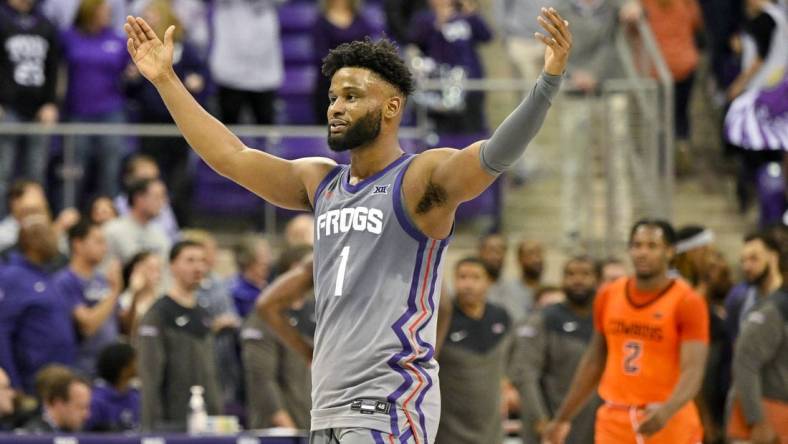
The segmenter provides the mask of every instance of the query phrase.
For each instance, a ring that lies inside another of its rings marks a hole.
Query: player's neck
[[[768,277],[764,282],[760,284],[758,288],[758,292],[762,295],[769,295],[778,289],[783,286],[783,281],[781,273],[777,273],[771,272]]]
[[[475,302],[470,302],[472,303],[458,301],[458,306],[461,312],[469,318],[477,320],[483,318],[485,311],[486,304],[483,302],[479,303]]]
[[[568,299],[566,304],[569,309],[576,315],[579,317],[587,317],[591,315],[593,308],[593,304],[589,303],[585,304],[577,304]]]
[[[665,272],[651,277],[643,278],[645,277],[635,277],[635,286],[638,291],[646,293],[652,293],[661,291],[668,286],[671,280]]]
[[[367,178],[379,172],[403,155],[404,151],[400,148],[396,137],[390,140],[385,139],[381,138],[374,141],[372,145],[355,149],[351,151],[351,182],[355,181],[357,182]]]
[[[96,267],[89,262],[80,257],[75,255],[71,258],[70,267],[73,272],[80,277],[84,279],[90,278],[94,273]]]
[[[147,217],[147,215],[140,209],[132,207],[129,212],[129,216],[136,222],[140,225],[144,226],[148,224],[152,218]]]
[[[193,308],[196,304],[196,300],[194,292],[183,288],[177,284],[174,284],[169,293],[169,297],[174,300],[177,304],[182,306],[186,308]]]

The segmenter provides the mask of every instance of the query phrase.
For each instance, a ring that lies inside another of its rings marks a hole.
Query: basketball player
[[[697,409],[692,401],[701,386],[708,348],[708,313],[704,299],[695,293],[684,280],[671,278],[667,271],[674,252],[675,234],[669,223],[658,220],[640,220],[631,229],[629,251],[635,271],[635,277],[623,277],[601,289],[594,303],[594,332],[588,349],[579,366],[570,389],[552,423],[548,425],[544,436],[549,444],[563,443],[569,431],[570,423],[599,383],[598,392],[605,404],[597,411],[594,442],[608,444],[701,444],[703,432]]]
[[[143,19],[128,17],[125,29],[129,37],[127,48],[140,72],[154,84],[188,143],[212,168],[273,204],[288,209],[312,211],[316,214],[314,260],[317,329],[314,337],[311,442],[351,444],[393,442],[422,444],[433,443],[439,419],[438,367],[434,357],[436,295],[440,294],[441,263],[451,234],[458,205],[479,195],[518,159],[543,122],[566,65],[572,41],[568,25],[553,9],[543,9],[538,21],[547,33],[535,36],[546,45],[544,72],[525,99],[487,141],[480,141],[462,149],[442,148],[409,157],[399,146],[398,130],[409,94],[414,90],[414,80],[394,46],[389,41],[359,41],[338,46],[324,60],[323,71],[330,79],[328,118],[328,146],[335,151],[351,150],[351,165],[337,165],[329,159],[309,158],[288,161],[248,147],[198,105],[172,70],[173,27],[167,29],[162,42]]]

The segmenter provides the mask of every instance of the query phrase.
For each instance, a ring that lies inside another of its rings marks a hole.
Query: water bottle
[[[207,430],[207,414],[205,408],[205,403],[203,395],[205,389],[201,386],[191,386],[191,395],[189,403],[190,411],[188,419],[188,434],[204,434]]]

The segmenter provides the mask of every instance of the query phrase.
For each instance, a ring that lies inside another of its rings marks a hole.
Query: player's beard
[[[378,110],[367,113],[355,123],[348,127],[343,134],[332,135],[330,131],[330,126],[327,140],[329,147],[332,151],[339,152],[349,150],[363,146],[371,142],[377,138],[380,132],[381,128],[382,111]]]
[[[529,280],[534,281],[541,281],[541,277],[543,272],[543,264],[531,264],[522,268],[522,272],[524,277]]]
[[[595,289],[588,289],[584,291],[572,291],[566,288],[565,287],[564,292],[568,300],[573,304],[580,307],[586,307],[594,297],[595,293]]]
[[[763,272],[757,276],[753,279],[748,280],[748,284],[752,285],[757,287],[760,286],[767,280],[770,273],[770,266],[767,264],[764,268]]]

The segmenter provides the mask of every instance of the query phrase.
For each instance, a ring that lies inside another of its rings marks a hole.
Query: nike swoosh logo
[[[450,340],[453,342],[459,342],[466,338],[469,334],[465,331],[459,331],[450,334]]]

